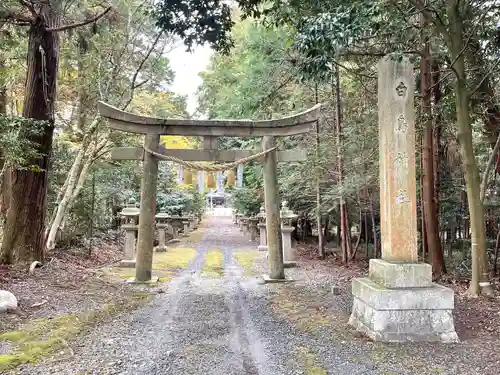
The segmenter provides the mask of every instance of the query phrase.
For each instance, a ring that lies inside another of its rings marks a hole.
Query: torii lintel
[[[321,103],[307,110],[297,114],[278,119],[268,120],[224,120],[220,119],[208,120],[174,119],[164,119],[138,115],[126,112],[101,101],[98,105],[100,115],[108,120],[111,128],[122,131],[143,134],[175,135],[192,136],[266,136],[270,135],[279,136],[289,136],[308,132],[320,117]]]

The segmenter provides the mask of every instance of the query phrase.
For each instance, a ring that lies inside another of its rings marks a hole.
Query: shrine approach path
[[[314,326],[295,324],[305,322],[311,325],[318,307],[313,307],[301,315],[296,313],[297,303],[291,295],[299,297],[301,291],[310,290],[323,301],[336,304],[330,291],[321,286],[296,283],[262,285],[258,273],[264,273],[266,268],[264,253],[256,251],[257,243],[252,243],[231,221],[231,217],[218,215],[205,218],[202,240],[190,246],[196,247],[196,254],[188,268],[163,287],[164,293],[157,294],[153,301],[138,310],[117,316],[113,321],[99,325],[70,344],[74,354],[71,358],[59,361],[43,361],[35,365],[28,365],[16,370],[19,374],[81,375],[85,374],[164,375],[289,375],[428,374],[425,368],[413,370],[403,363],[399,357],[363,341],[353,342],[327,328],[316,330]],[[215,250],[222,254],[222,269],[219,275],[205,275],[202,270],[208,253]],[[255,251],[257,272],[249,276],[247,268],[240,266],[234,254]],[[372,353],[376,350],[385,359],[379,362]],[[289,301],[278,298],[288,294]],[[340,325],[343,330],[347,321],[343,320]],[[294,319],[287,319],[287,310]],[[287,276],[297,271],[287,270]],[[293,290],[299,294],[289,294]],[[339,305],[338,309],[347,308]],[[313,274],[306,277],[315,278]]]

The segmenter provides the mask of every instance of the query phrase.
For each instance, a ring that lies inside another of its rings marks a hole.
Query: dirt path
[[[421,374],[493,374],[496,367],[494,360],[483,359],[483,366],[466,360],[467,350],[475,350],[475,356],[480,354],[474,347],[429,345],[387,345],[370,342],[349,329],[346,324],[348,301],[335,299],[331,294],[327,284],[315,283],[308,286],[308,280],[314,279],[314,271],[299,269],[286,271],[302,281],[293,284],[261,285],[256,275],[248,275],[250,266],[242,266],[236,254],[255,255],[258,260],[254,267],[260,272],[265,268],[264,254],[256,252],[256,244],[248,241],[228,217],[210,216],[202,239],[196,246],[196,254],[187,269],[170,281],[164,293],[159,293],[151,303],[131,313],[119,315],[111,322],[99,326],[70,344],[74,355],[63,360],[48,359],[35,365],[18,368],[14,373],[20,374],[81,375],[85,374],[166,375],[293,375]]]

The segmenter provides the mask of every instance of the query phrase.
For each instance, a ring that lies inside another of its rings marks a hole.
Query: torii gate
[[[258,136],[262,137],[264,184],[268,253],[269,275],[265,277],[271,281],[285,280],[282,251],[277,174],[277,162],[305,161],[307,153],[303,150],[276,151],[275,137],[301,134],[309,131],[319,118],[321,105],[319,104],[301,113],[280,119],[255,121],[249,120],[209,120],[165,119],[142,116],[122,111],[104,102],[99,102],[99,111],[101,116],[107,119],[111,128],[121,131],[145,135],[144,148],[113,148],[111,156],[113,160],[143,160],[143,175],[141,183],[140,211],[136,260],[136,282],[150,282],[152,278],[152,266],[155,219],[158,161],[158,155],[170,156],[186,161],[231,162],[257,154],[260,150],[216,150],[217,136],[228,136],[241,137]],[[197,136],[204,136],[203,150],[166,149],[159,145],[160,135]]]

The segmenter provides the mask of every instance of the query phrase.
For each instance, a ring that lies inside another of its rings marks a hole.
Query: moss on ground
[[[323,367],[322,365],[313,353],[306,347],[298,346],[296,349],[298,353],[298,357],[304,370],[306,375],[327,375],[327,371]]]
[[[346,332],[351,329],[347,324],[348,316],[341,314],[335,314],[331,311],[328,311],[324,303],[329,299],[329,294],[326,290],[324,296],[319,290],[313,301],[304,295],[303,291],[284,286],[279,291],[272,299],[272,308],[278,315],[284,318],[303,332],[309,332],[313,333],[322,330],[327,327],[335,329],[339,333],[339,337],[344,336]],[[342,329],[339,329],[340,325]]]
[[[170,272],[180,270],[187,268],[190,263],[193,259],[197,251],[193,248],[168,248],[168,252],[155,253],[153,259],[153,270],[170,271]]]
[[[242,251],[236,252],[232,255],[236,261],[244,270],[244,275],[257,275],[258,273],[254,268],[256,260],[263,257],[263,254],[256,251],[250,251]]]
[[[153,276],[159,277],[159,282],[167,282],[174,278],[177,272],[188,267],[188,266],[196,254],[196,250],[193,248],[179,248],[169,247],[167,252],[155,253],[154,252],[152,270],[153,268]],[[113,267],[102,270],[104,274],[116,280],[126,279],[131,279],[135,277],[135,272],[133,268]]]
[[[223,266],[223,255],[220,249],[210,249],[206,254],[204,258],[204,262],[201,269],[203,277],[204,276],[216,277],[223,275],[224,271]]]
[[[47,318],[35,320],[17,331],[6,332],[0,335],[0,341],[9,342],[12,346],[12,351],[6,354],[0,355],[0,371],[5,371],[27,363],[34,363],[42,357],[61,351],[68,346],[67,341],[91,326],[115,314],[125,311],[134,310],[149,300],[151,293],[139,292],[133,294],[131,298],[125,299],[115,303],[104,305],[102,309],[96,311],[92,311],[76,314],[61,315],[51,319]]]

